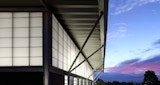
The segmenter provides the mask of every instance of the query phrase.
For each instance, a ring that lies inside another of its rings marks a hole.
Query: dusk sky
[[[128,80],[121,80],[125,78],[122,77],[124,77],[133,81],[138,81],[135,79],[139,78],[139,81],[142,80],[144,72],[147,70],[151,70],[155,71],[156,75],[160,77],[160,0],[109,0],[109,6],[108,21],[108,25],[107,42],[106,46],[105,67],[105,73],[100,77],[104,77],[105,74],[108,78],[108,81],[114,79],[118,81],[130,81]]]

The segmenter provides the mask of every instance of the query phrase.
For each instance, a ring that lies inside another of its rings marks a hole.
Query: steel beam
[[[72,72],[74,70],[87,60],[100,50],[103,46],[104,48],[104,45],[103,45],[99,48],[88,57],[76,66],[71,70],[69,71]]]
[[[99,21],[103,15],[103,12],[101,12],[101,13],[95,24],[89,34],[84,43],[80,49],[80,50],[73,62],[69,70],[69,72],[72,68],[74,64],[79,56],[83,49],[90,37],[96,27],[99,22]]]
[[[51,5],[52,4],[48,2],[44,2],[44,0],[40,0],[40,1],[44,7],[53,13],[56,17],[58,21],[62,26],[66,32],[73,41],[79,50],[80,48],[80,47],[77,42],[70,33],[67,29],[68,29],[67,26],[62,22],[64,21],[60,19],[61,16],[57,14],[57,11],[53,9],[56,9]],[[88,63],[91,67],[93,70],[93,68],[89,61],[87,61]],[[85,58],[86,58],[83,52],[82,54],[84,57]],[[63,0],[63,2],[64,2],[64,1]],[[69,3],[70,3],[70,2],[69,1]]]

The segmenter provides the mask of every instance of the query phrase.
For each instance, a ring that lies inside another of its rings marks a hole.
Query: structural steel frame
[[[43,14],[43,37],[42,35],[43,39],[43,66],[12,66],[0,67],[0,72],[43,72],[43,79],[44,85],[49,85],[49,84],[50,79],[49,81],[50,72],[62,75],[66,75],[69,73],[66,71],[64,71],[60,69],[53,66],[52,65],[52,30],[51,32],[52,28],[52,13],[50,11],[43,7],[0,7],[0,12],[42,12]],[[87,79],[85,78],[75,74],[70,73],[70,75],[78,78]]]
[[[93,55],[99,50],[106,45],[103,45],[89,56],[90,57],[85,57],[85,60],[84,60],[75,67],[72,70],[72,68],[80,53],[82,53],[83,56],[84,54],[82,52],[83,49],[88,40],[98,23],[102,16],[104,15],[104,27],[107,27],[108,11],[108,0],[104,0],[104,14],[102,11],[101,13],[95,24],[85,41],[82,47],[80,48],[76,42],[73,38],[67,31],[68,30],[64,29],[74,42],[75,44],[79,49],[80,50],[70,68],[68,72],[62,70],[54,67],[52,65],[52,14],[51,12],[55,13],[49,5],[46,8],[42,7],[0,7],[0,12],[43,12],[43,66],[24,66],[18,67],[20,66],[4,67],[0,67],[0,72],[43,72],[44,78],[44,85],[49,85],[49,73],[51,72],[64,75],[74,76],[80,78],[87,79],[85,78],[75,74],[72,74],[71,71],[72,71],[82,64],[83,62],[87,61],[88,63],[91,67],[93,69],[92,65],[89,63],[88,59]],[[45,3],[49,1],[50,0],[45,0]],[[105,34],[106,34],[107,30],[104,30]],[[63,24],[61,25],[65,28],[63,25]],[[45,4],[44,4],[45,6],[47,5]],[[89,75],[88,79],[90,77]],[[100,68],[102,65],[99,67]],[[107,6],[106,4],[107,2]]]

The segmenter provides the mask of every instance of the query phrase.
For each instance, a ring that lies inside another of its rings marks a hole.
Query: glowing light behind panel
[[[64,30],[60,24],[57,20],[53,14],[52,19],[52,52],[53,50],[52,55],[52,66],[62,69],[66,71],[68,71],[71,65],[79,51],[78,49],[68,35]],[[92,69],[91,68],[87,62],[85,62],[76,69],[72,71],[73,74],[77,74],[84,77],[88,78],[91,73],[92,73]],[[73,66],[74,67],[80,63],[80,62],[84,60],[84,58],[82,54],[80,54],[80,55],[76,62]],[[87,71],[89,72],[86,72]]]
[[[1,12],[0,15],[0,66],[37,66],[42,65],[42,13],[40,12]]]

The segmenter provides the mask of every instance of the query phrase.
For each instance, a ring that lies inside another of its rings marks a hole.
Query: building
[[[98,76],[93,77],[93,73],[96,71],[103,71],[104,65],[105,48],[107,23],[107,0],[1,0],[0,3],[0,77],[0,85],[7,85],[11,84],[16,85],[93,85],[92,82],[96,80]]]

